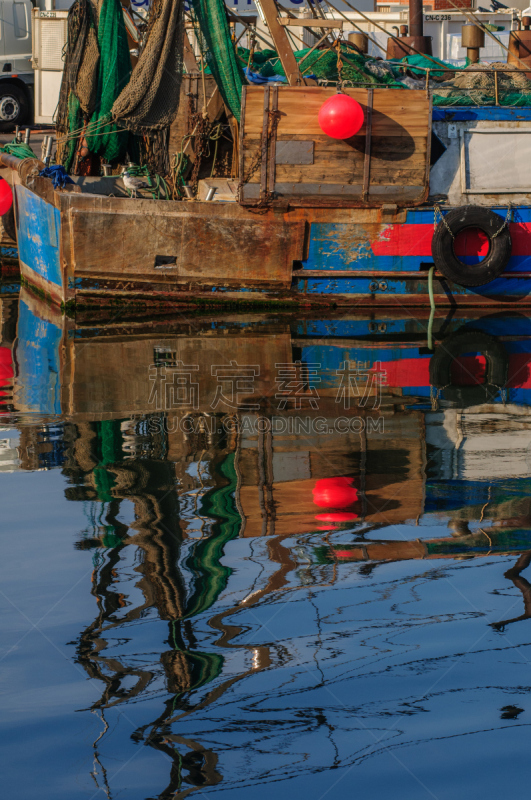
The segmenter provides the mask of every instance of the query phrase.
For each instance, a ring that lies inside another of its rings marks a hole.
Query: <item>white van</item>
[[[32,51],[31,22],[33,4],[28,0],[0,0],[0,130],[4,130],[28,121],[31,118],[34,76],[31,60]]]

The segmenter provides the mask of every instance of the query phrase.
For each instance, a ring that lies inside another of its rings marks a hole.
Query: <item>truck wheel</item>
[[[17,85],[6,82],[0,82],[0,131],[11,131],[16,125],[20,125],[26,121],[29,109],[29,104],[25,92]]]

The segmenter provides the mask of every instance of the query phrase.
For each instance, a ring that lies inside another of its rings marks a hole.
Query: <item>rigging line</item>
[[[347,0],[343,0],[346,6],[362,17],[368,22],[378,28],[391,38],[400,43],[400,38],[388,32],[383,26],[366,16],[366,14],[350,4]],[[408,47],[414,53],[430,60],[438,67],[440,71],[443,69],[439,63],[432,57],[426,54],[421,53],[416,48],[409,44]]]
[[[299,68],[303,61],[317,49],[324,41],[328,37],[328,33],[325,33],[312,47],[298,62]]]
[[[252,28],[255,32],[257,38],[264,42],[268,47],[268,49],[276,49],[273,43],[269,41],[252,26],[247,23],[244,18],[238,15],[232,8],[230,12],[247,30]]]
[[[326,50],[323,50],[322,54],[309,66],[303,71],[301,73],[302,77],[303,76],[310,70],[315,67],[316,64],[326,55],[330,52],[334,53],[335,51],[333,47],[329,45],[328,45]]]
[[[484,513],[491,500],[491,491],[492,487],[493,486],[489,485],[488,490],[487,502],[483,505],[479,522],[482,523],[484,518]]]
[[[480,20],[477,17],[473,12],[470,12],[470,15],[474,21],[475,25],[485,32],[498,44],[506,51],[509,53],[509,49],[490,31],[488,29],[484,23]],[[458,7],[453,0],[449,0],[452,6],[460,11],[464,12],[467,16],[469,9]],[[527,71],[529,71],[529,65],[524,63],[518,56],[514,56]]]
[[[290,19],[299,19],[288,9],[284,7],[281,3],[277,2],[276,5],[283,11],[288,14]],[[305,48],[306,44],[300,36],[289,30],[289,26],[287,26],[287,32],[303,44],[303,48]],[[316,34],[310,27],[309,30],[315,38],[318,38],[319,34]],[[309,21],[305,18],[300,18],[302,23]],[[301,27],[305,27],[307,26],[301,23]],[[325,35],[329,36],[329,32]]]
[[[338,13],[350,24],[361,33],[365,34],[370,41],[377,46],[380,50],[386,54],[386,49],[375,39],[370,36],[369,33],[360,28],[354,21],[349,19],[345,14],[336,7],[328,0],[328,4],[332,9]]]

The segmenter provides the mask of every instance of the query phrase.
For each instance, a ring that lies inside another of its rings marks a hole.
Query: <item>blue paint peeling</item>
[[[60,373],[60,345],[62,330],[56,325],[38,316],[21,300],[19,306],[18,329],[18,350],[23,357],[18,358],[19,370],[19,390],[18,401],[27,411],[44,414],[61,414]]]
[[[19,256],[20,260],[26,267],[57,287],[62,288],[62,280],[59,245],[60,235],[60,211],[27,188],[17,185],[15,189],[17,206],[17,232]]]

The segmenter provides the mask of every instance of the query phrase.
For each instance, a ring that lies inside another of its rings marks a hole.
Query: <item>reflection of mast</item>
[[[503,632],[506,626],[515,622],[531,618],[531,585],[528,580],[522,577],[520,573],[531,564],[531,550],[521,554],[513,568],[512,568],[505,573],[505,577],[511,580],[515,586],[521,591],[524,603],[524,613],[520,616],[495,623],[491,623],[491,626],[498,631]]]
[[[116,421],[79,426],[70,443],[65,471],[76,485],[67,489],[69,499],[98,501],[106,505],[93,529],[93,538],[80,541],[80,547],[110,545],[105,563],[94,570],[92,594],[97,598],[99,617],[81,634],[77,658],[91,677],[101,680],[105,686],[104,694],[91,708],[100,711],[141,695],[160,672],[155,665],[150,669],[127,666],[118,658],[104,657],[106,632],[140,617],[147,608],[156,607],[160,618],[169,622],[169,650],[161,654],[160,661],[171,697],[165,704],[165,711],[155,722],[134,732],[133,739],[142,740],[144,728],[151,728],[145,743],[170,755],[173,761],[169,785],[159,797],[169,797],[180,791],[183,780],[195,787],[217,784],[222,778],[216,769],[218,755],[196,742],[176,736],[166,729],[164,722],[178,707],[187,708],[184,695],[215,679],[221,672],[224,657],[217,653],[197,652],[190,618],[209,608],[226,585],[230,570],[220,563],[225,542],[237,535],[241,520],[232,506],[236,479],[233,453],[218,454],[219,463],[212,469],[214,486],[204,494],[202,513],[210,517],[210,532],[191,547],[188,562],[194,577],[193,589],[188,596],[180,565],[183,534],[180,527],[179,504],[174,463],[160,457],[127,458],[123,448],[122,423]],[[122,549],[129,544],[137,546],[142,554],[141,563],[134,568],[142,575],[139,585],[145,601],[140,608],[127,609],[127,599],[112,589]],[[129,528],[116,519],[123,499],[133,501],[136,521]],[[124,679],[129,676],[138,677],[133,688],[124,689]],[[187,747],[189,752],[182,756],[173,744]]]

